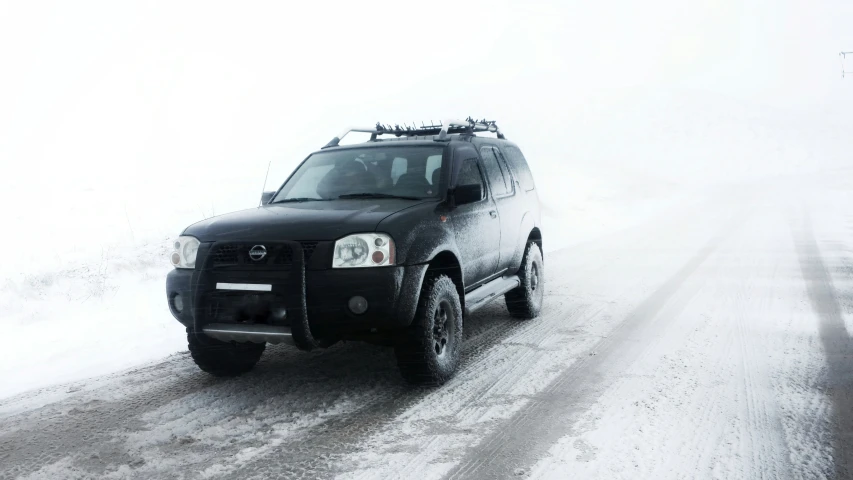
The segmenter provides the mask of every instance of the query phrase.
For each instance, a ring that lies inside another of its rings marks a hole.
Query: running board
[[[202,330],[206,335],[212,338],[223,341],[228,341],[277,344],[281,343],[294,344],[292,333],[289,327],[260,324],[231,324],[215,323],[206,325]]]
[[[520,286],[520,278],[516,275],[502,277],[494,280],[470,292],[465,295],[465,314],[468,315],[483,307],[496,298],[517,287]]]

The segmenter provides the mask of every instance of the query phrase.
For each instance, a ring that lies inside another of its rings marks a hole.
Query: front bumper
[[[325,269],[305,271],[305,283],[307,315],[312,334],[316,337],[338,337],[366,332],[394,330],[410,325],[414,317],[421,285],[428,265],[413,265],[351,269]],[[301,273],[292,270],[272,271],[217,271],[203,267],[194,270],[176,269],[167,275],[167,301],[172,315],[185,326],[199,332],[208,324],[248,321],[286,326],[301,317]],[[271,285],[270,292],[235,292],[216,289],[218,283],[253,284]],[[368,308],[363,314],[356,314],[349,310],[348,303],[353,296],[361,296],[367,300]],[[175,299],[178,294],[182,297],[183,309],[178,311]],[[286,315],[274,314],[283,309]],[[271,314],[264,319],[265,312]]]

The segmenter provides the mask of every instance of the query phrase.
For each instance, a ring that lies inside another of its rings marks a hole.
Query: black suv
[[[518,146],[506,140],[494,122],[468,119],[431,126],[350,129],[304,160],[277,191],[263,193],[260,207],[214,217],[188,227],[176,241],[171,260],[175,268],[167,277],[167,301],[173,316],[186,327],[190,353],[200,369],[220,377],[245,373],[257,363],[267,343],[288,343],[305,350],[328,346],[340,340],[360,340],[394,347],[403,378],[413,383],[440,384],[452,376],[461,358],[463,318],[503,294],[510,315],[524,320],[538,316],[542,305],[544,280],[539,201],[529,167]],[[371,133],[370,142],[341,146],[339,139],[351,131]],[[494,132],[498,138],[478,137],[475,132]]]

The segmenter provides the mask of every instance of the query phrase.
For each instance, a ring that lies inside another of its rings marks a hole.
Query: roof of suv
[[[407,145],[424,146],[444,146],[450,143],[480,143],[483,141],[496,142],[508,145],[516,145],[505,139],[501,139],[490,137],[479,137],[475,135],[467,134],[453,134],[448,136],[446,140],[442,141],[437,141],[438,135],[418,136],[404,136],[393,138],[379,139],[356,144],[340,145],[319,150],[314,153],[331,150],[350,149],[372,148],[404,141]]]

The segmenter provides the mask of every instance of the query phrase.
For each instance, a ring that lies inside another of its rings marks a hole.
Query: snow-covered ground
[[[7,396],[27,390],[118,371],[186,349],[184,333],[164,306],[164,277],[172,267],[166,264],[168,244],[165,240],[152,244],[121,248],[107,248],[100,258],[60,264],[61,270],[51,270],[5,277],[0,285],[0,323],[11,341],[0,363],[0,396]]]
[[[768,478],[844,478],[851,473],[849,395],[853,350],[848,331],[853,327],[853,257],[849,242],[853,229],[853,169],[776,178],[706,189],[635,225],[547,254],[546,311],[535,321],[519,323],[510,319],[499,302],[467,319],[465,359],[457,376],[440,389],[411,389],[401,383],[390,350],[351,342],[309,355],[286,347],[270,348],[255,371],[234,380],[215,380],[199,372],[184,353],[114,374],[17,395],[0,402],[0,473],[23,478],[160,478],[440,478]]]

